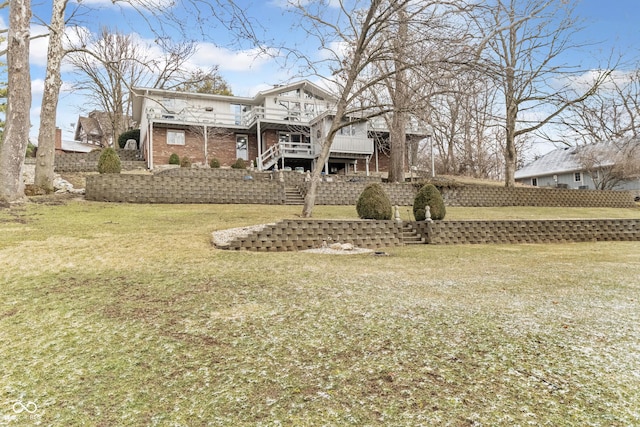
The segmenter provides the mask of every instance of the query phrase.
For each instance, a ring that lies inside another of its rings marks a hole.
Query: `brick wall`
[[[585,242],[610,241],[640,241],[640,219],[596,219],[594,220],[516,220],[494,221],[454,221],[412,222],[413,227],[425,238],[426,244],[507,244]],[[263,251],[293,251],[321,247],[323,242],[351,243],[358,247],[375,249],[403,245],[402,223],[391,221],[310,220],[300,219],[298,220],[286,220],[268,226],[262,230],[231,242],[219,249]]]
[[[268,225],[262,230],[254,233],[247,237],[238,239],[221,249],[264,251],[295,251],[322,247],[324,241],[329,245],[334,242],[350,243],[358,247],[374,249],[401,245],[401,224],[394,221],[363,221],[298,219],[300,220],[284,220],[274,224]]]

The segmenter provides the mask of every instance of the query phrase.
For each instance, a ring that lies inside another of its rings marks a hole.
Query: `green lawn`
[[[388,249],[386,258],[369,254],[340,256],[299,253],[222,252],[211,247],[211,231],[299,216],[299,206],[211,205],[135,205],[69,201],[60,204],[32,203],[0,211],[0,425],[196,426],[200,425],[247,426],[391,425],[396,426],[512,426],[516,425],[623,426],[640,425],[640,243],[632,242],[538,245],[415,246]],[[524,218],[640,218],[640,209],[449,208],[447,219]],[[313,211],[318,218],[356,217],[354,207],[318,207]],[[409,207],[400,212],[408,220]]]

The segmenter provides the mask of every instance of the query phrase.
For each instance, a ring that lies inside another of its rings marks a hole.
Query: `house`
[[[74,135],[74,139],[85,144],[90,144],[99,147],[107,147],[111,146],[116,142],[117,136],[113,136],[113,126],[111,122],[111,118],[109,113],[94,110],[88,114],[88,117],[80,116],[77,122]],[[130,117],[124,117],[124,129],[131,129],[134,124]]]
[[[224,166],[229,166],[239,158],[253,162],[260,171],[277,168],[310,170],[319,156],[322,142],[334,117],[332,113],[336,100],[331,93],[308,81],[304,81],[274,87],[250,97],[193,93],[147,88],[132,89],[133,120],[140,124],[140,141],[149,169],[168,163],[171,154],[189,158],[192,163],[209,164],[214,157]],[[329,158],[324,167],[325,173],[376,172],[387,170],[388,160],[384,147],[389,134],[384,128],[370,123],[354,120],[336,135]],[[422,138],[416,126],[415,132],[408,132],[408,138]]]
[[[55,154],[72,153],[87,153],[99,148],[92,144],[87,144],[80,141],[68,140],[62,138],[62,132],[60,128],[56,128],[55,145]],[[30,138],[30,142],[33,146],[38,147],[38,138],[34,137]]]
[[[542,187],[557,187],[579,189],[602,189],[625,190],[640,194],[640,142],[632,139],[627,139],[590,144],[574,147],[559,148],[546,154],[515,172],[515,180],[520,183]]]

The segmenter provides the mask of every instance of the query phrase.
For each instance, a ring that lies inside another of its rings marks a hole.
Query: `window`
[[[236,135],[236,158],[240,158],[246,160],[248,160],[248,136],[246,135]]]
[[[531,183],[532,186],[538,186],[537,178],[532,178]]]
[[[582,182],[582,174],[581,172],[577,172],[575,173],[574,174],[574,181],[577,182]]]
[[[176,130],[167,130],[167,144],[170,145],[185,145],[185,133],[184,131]]]
[[[349,125],[340,129],[339,132],[340,135],[351,136],[355,136],[356,134],[356,127],[353,125]]]

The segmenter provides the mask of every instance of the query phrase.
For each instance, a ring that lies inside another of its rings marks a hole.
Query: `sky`
[[[296,74],[296,70],[282,67],[282,61],[263,55],[258,55],[256,49],[248,45],[238,46],[232,34],[218,23],[211,21],[206,27],[206,41],[201,43],[198,53],[191,61],[193,65],[205,68],[218,65],[221,76],[229,83],[234,94],[242,96],[254,96],[256,92],[286,81]],[[637,67],[640,54],[640,27],[636,21],[640,13],[640,0],[581,0],[575,12],[583,21],[585,30],[580,34],[586,42],[599,42],[590,46],[584,55],[571,59],[583,67],[595,66],[599,58],[607,58],[611,49],[633,56]],[[153,40],[153,34],[149,31],[141,15],[132,8],[107,0],[83,0],[79,5],[71,0],[67,11],[76,10],[76,14],[70,22],[94,32],[105,26],[116,28],[125,33],[136,32],[143,39]],[[255,26],[261,37],[303,46],[308,43],[298,22],[292,21],[290,15],[284,12],[284,0],[236,0],[251,15]],[[85,115],[95,107],[88,105],[86,98],[71,90],[74,77],[66,65],[63,69],[63,86],[58,107],[57,126],[62,129],[64,139],[71,139],[79,116]],[[32,41],[30,55],[32,84],[31,135],[37,137],[39,122],[39,116],[46,62],[47,38],[40,38]],[[42,33],[43,29],[37,22],[49,22],[51,1],[32,0],[34,19],[32,34]],[[0,12],[0,26],[6,28],[8,21],[8,10]],[[194,18],[183,16],[184,22],[194,30],[192,37],[201,37],[195,31],[195,25],[189,25]],[[155,2],[159,8],[166,8],[171,0],[145,0]],[[310,55],[320,55],[317,49],[311,49]]]

